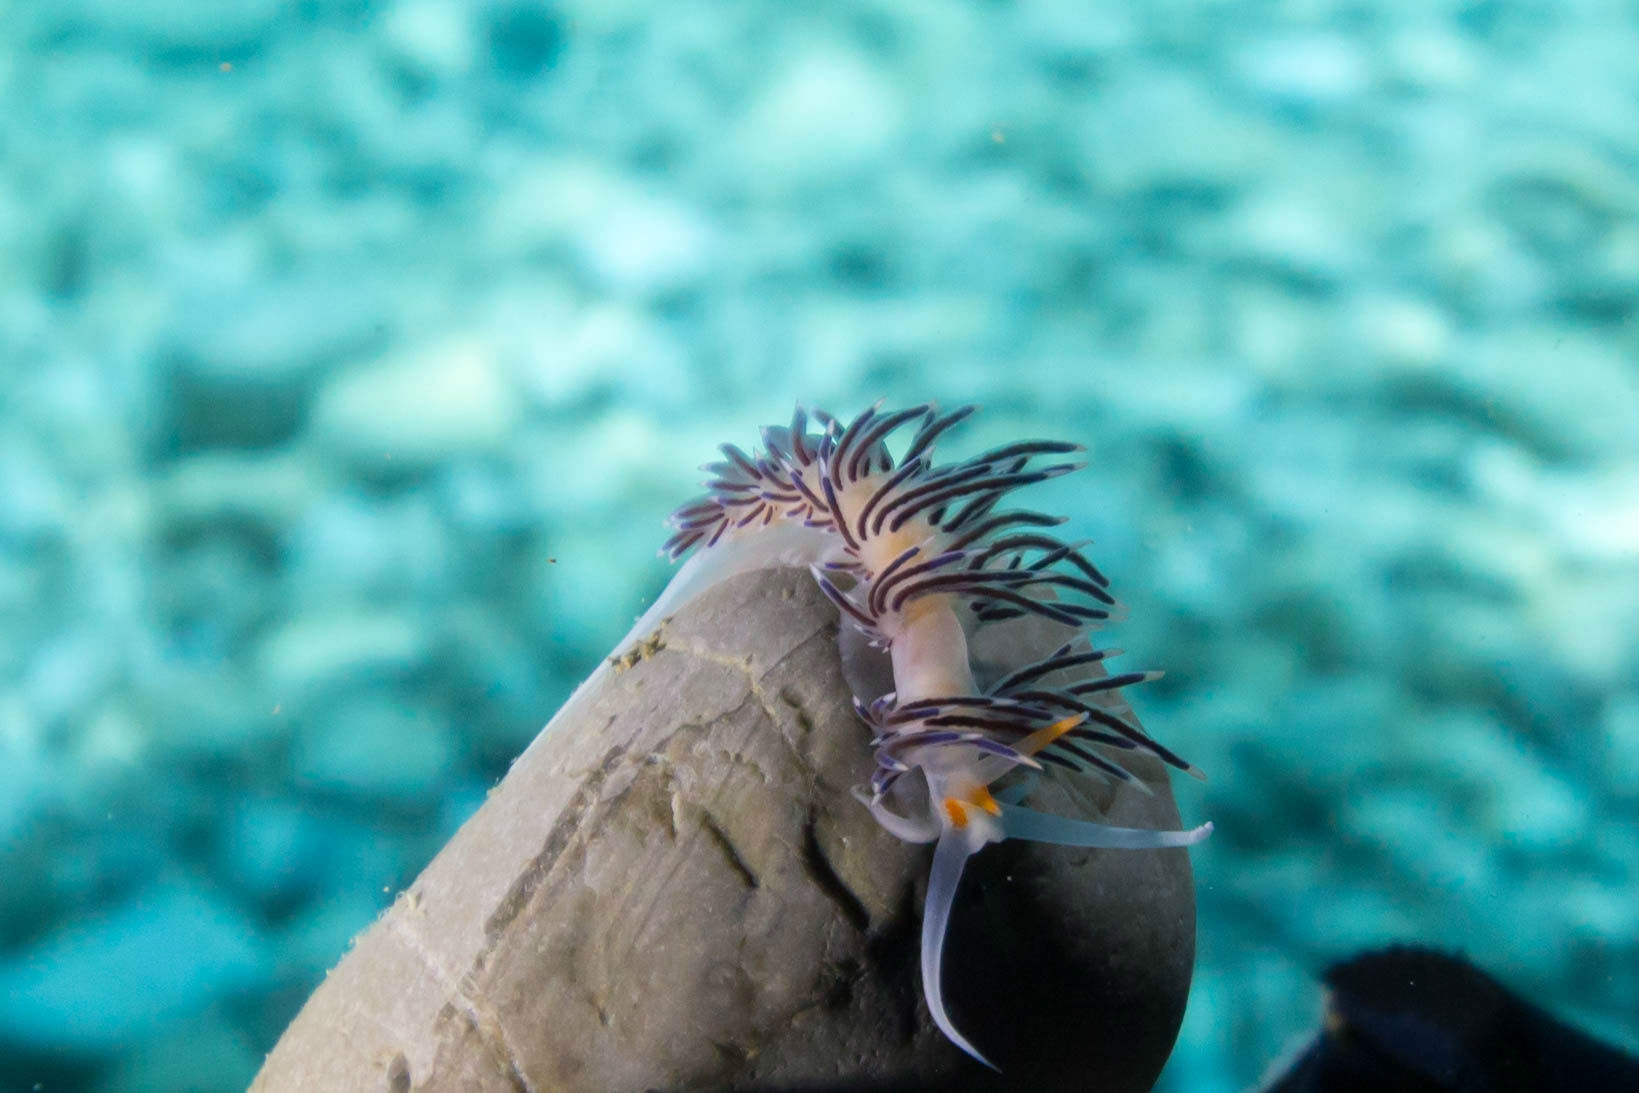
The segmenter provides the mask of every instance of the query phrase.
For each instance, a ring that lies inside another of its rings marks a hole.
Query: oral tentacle
[[[1204,840],[1212,833],[1214,826],[1210,821],[1188,830],[1154,830],[1107,825],[1057,816],[1003,802],[1001,806],[1001,824],[1005,837],[1066,846],[1114,849],[1154,849],[1189,846]]]

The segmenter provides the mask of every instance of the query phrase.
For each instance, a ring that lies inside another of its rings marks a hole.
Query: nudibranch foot
[[[830,539],[820,530],[787,523],[772,525],[757,535],[726,540],[713,549],[696,553],[683,564],[658,598],[635,623],[617,647],[622,649],[652,632],[668,617],[712,586],[739,573],[769,568],[801,568],[821,564],[833,549]]]

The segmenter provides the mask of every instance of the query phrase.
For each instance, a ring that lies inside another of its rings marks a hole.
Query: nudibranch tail
[[[954,900],[967,859],[989,842],[999,839],[995,834],[975,836],[969,834],[973,815],[958,798],[946,798],[951,829],[939,836],[925,899],[921,939],[921,966],[926,1004],[937,1027],[951,1042],[984,1066],[1000,1070],[954,1027],[943,1002],[942,963],[944,940]],[[1205,839],[1214,830],[1210,821],[1191,830],[1167,831],[1121,827],[1068,819],[997,801],[1000,823],[1000,839],[1016,838],[1068,846],[1114,849],[1152,849],[1193,845]]]
[[[955,1028],[944,1006],[942,990],[942,959],[944,940],[959,881],[967,860],[975,851],[959,835],[947,834],[940,838],[936,846],[924,906],[921,939],[921,972],[923,979],[925,1000],[934,1023],[953,1044],[982,1064],[999,1073],[1001,1069],[990,1061]]]
[[[1088,777],[1150,793],[1127,757],[1144,754],[1198,778],[1201,772],[1140,728],[1121,690],[1156,678],[1159,672],[1107,673],[1103,664],[1119,650],[1097,649],[1083,632],[1045,657],[981,686],[967,653],[970,636],[999,621],[1032,615],[1082,632],[1109,619],[1119,610],[1107,577],[1082,554],[1085,544],[1062,541],[1045,531],[1065,522],[1060,516],[997,507],[1014,491],[1073,472],[1084,464],[1048,461],[1084,450],[1077,444],[1036,439],[1007,444],[953,464],[934,464],[935,442],[974,411],[970,405],[943,414],[930,404],[884,413],[880,402],[846,423],[820,410],[796,409],[789,424],[761,429],[761,452],[722,445],[723,460],[706,465],[706,494],[675,511],[663,553],[674,559],[695,552],[632,633],[639,637],[709,585],[748,568],[805,566],[848,625],[889,655],[895,690],[854,705],[873,733],[876,771],[855,793],[887,831],[910,842],[937,842],[922,921],[922,969],[926,1001],[933,1021],[954,1044],[987,1066],[993,1066],[953,1025],[943,1003],[940,975],[945,931],[965,861],[988,844],[1009,838],[1093,848],[1142,849],[1189,846],[1210,835],[1211,823],[1182,832],[1122,828],[1049,815],[1020,806],[1042,771]],[[898,462],[888,446],[896,432],[915,427]],[[911,774],[920,774],[927,795],[903,792]],[[990,787],[1014,771],[1025,775],[992,795]]]

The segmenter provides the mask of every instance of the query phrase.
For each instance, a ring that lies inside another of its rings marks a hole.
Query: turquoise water
[[[1210,774],[1178,793],[1186,820],[1218,824],[1196,855],[1200,963],[1166,1091],[1242,1089],[1317,1019],[1319,968],[1365,945],[1412,939],[1457,949],[1582,1027],[1639,1047],[1639,65],[1639,16],[1620,3],[726,3],[11,0],[0,10],[0,777],[0,1089],[131,1091],[240,1087],[345,943],[414,876],[664,582],[661,518],[695,491],[696,465],[803,401],[849,415],[875,400],[984,404],[952,455],[1030,434],[1087,443],[1093,467],[1037,491],[1039,507],[1066,512],[1131,609],[1116,642],[1168,676],[1134,697],[1149,729]]]

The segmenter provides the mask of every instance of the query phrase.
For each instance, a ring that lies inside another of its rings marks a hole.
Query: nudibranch
[[[722,445],[723,461],[707,464],[706,495],[676,510],[662,555],[688,559],[632,633],[641,637],[709,585],[750,568],[807,566],[844,621],[890,658],[895,689],[869,702],[854,699],[859,716],[874,733],[875,771],[854,793],[885,830],[906,841],[935,843],[920,940],[925,1002],[936,1025],[958,1048],[996,1069],[954,1026],[941,999],[941,960],[945,930],[966,859],[989,844],[1011,838],[1082,847],[1137,849],[1188,846],[1210,835],[1211,823],[1180,832],[1124,828],[1060,817],[1021,806],[1037,773],[1050,770],[1149,789],[1121,763],[1122,753],[1145,753],[1199,778],[1199,771],[1141,729],[1112,694],[1157,673],[1104,674],[1067,685],[1050,681],[1068,670],[1099,665],[1116,651],[1095,648],[1088,634],[1115,606],[1106,577],[1073,545],[1044,532],[1064,519],[1028,510],[996,510],[1010,492],[1077,470],[1081,463],[1049,462],[1082,450],[1078,444],[1023,440],[944,466],[933,463],[935,441],[973,412],[971,405],[942,414],[930,404],[885,414],[877,404],[846,424],[825,412],[797,409],[789,425],[763,428],[760,452]],[[1074,628],[1077,636],[1050,654],[980,688],[969,660],[968,641],[980,626],[1031,614]],[[911,425],[916,431],[897,460],[888,450],[889,437]],[[1021,767],[1027,777],[993,794],[991,786]]]

